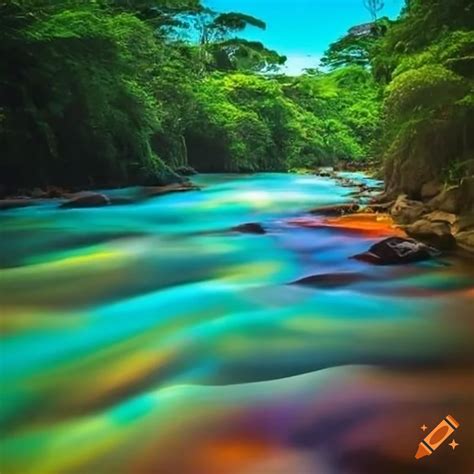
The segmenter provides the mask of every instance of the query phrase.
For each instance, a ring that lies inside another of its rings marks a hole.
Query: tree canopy
[[[376,87],[368,72],[351,65],[347,71],[330,74],[307,74],[299,78],[288,78],[277,74],[287,58],[259,42],[246,40],[237,36],[248,27],[264,29],[267,25],[261,20],[239,12],[213,12],[196,0],[96,0],[88,3],[75,0],[17,0],[0,2],[2,66],[0,72],[1,101],[0,120],[1,171],[7,181],[23,186],[56,184],[88,186],[159,183],[173,176],[172,169],[189,163],[201,170],[284,170],[290,167],[364,158],[369,154],[376,127],[367,123],[378,115]]]
[[[86,186],[153,184],[179,179],[172,170],[190,164],[202,171],[283,170],[347,160],[385,159],[388,187],[416,193],[420,182],[435,176],[462,176],[464,163],[473,159],[473,60],[472,5],[470,1],[410,0],[398,20],[375,19],[382,2],[365,2],[375,15],[373,22],[351,28],[347,35],[330,45],[322,61],[322,69],[313,69],[295,78],[280,74],[286,58],[257,41],[250,41],[238,36],[247,28],[266,29],[264,21],[239,12],[215,12],[203,6],[199,0],[61,0],[0,0],[0,49],[3,60],[0,67],[0,171],[5,181],[18,187],[54,184]],[[413,167],[415,179],[402,178]]]

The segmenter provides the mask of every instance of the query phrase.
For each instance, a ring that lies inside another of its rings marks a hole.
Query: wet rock
[[[353,202],[353,203],[342,204],[330,206],[325,206],[318,208],[312,209],[309,213],[325,216],[341,216],[341,215],[354,213],[358,211],[360,207],[358,203]]]
[[[355,192],[360,193],[365,192],[368,188],[368,186],[347,178],[337,178],[338,182],[338,184],[342,187],[358,188]]]
[[[142,189],[142,193],[143,197],[148,198],[160,196],[172,193],[181,192],[186,192],[200,189],[199,187],[189,182],[184,182],[180,183],[175,183],[167,185],[159,186],[147,186]]]
[[[333,273],[313,275],[298,280],[291,283],[293,285],[310,286],[320,288],[334,288],[341,287],[364,281],[373,279],[361,273],[351,272],[344,273]]]
[[[391,210],[391,214],[394,219],[401,224],[411,224],[417,220],[425,213],[426,209],[425,205],[421,202],[408,199],[407,195],[400,195],[396,200]]]
[[[431,222],[443,222],[448,224],[451,225],[455,224],[458,218],[455,214],[449,213],[442,211],[434,211],[430,213],[423,216],[423,219],[427,220]]]
[[[232,228],[232,231],[241,233],[252,234],[256,234],[261,235],[266,234],[266,232],[262,225],[258,223],[245,223]]]
[[[195,175],[198,173],[195,169],[190,166],[183,166],[179,167],[174,170],[178,175],[183,176],[190,176]]]
[[[101,193],[88,192],[86,193],[81,193],[60,205],[60,208],[78,208],[99,207],[106,206],[110,204],[110,199],[105,195]]]
[[[110,204],[113,205],[123,205],[132,204],[136,202],[136,200],[130,197],[122,196],[109,196]]]
[[[436,181],[429,181],[422,186],[420,193],[423,200],[427,200],[432,198],[441,193],[443,189],[443,185]]]
[[[317,171],[315,174],[320,177],[325,177],[329,178],[334,176],[334,173],[329,171]]]
[[[461,206],[460,203],[463,199],[461,191],[459,186],[452,186],[442,191],[439,195],[438,195],[429,201],[428,206],[433,210],[437,210],[455,214],[459,212]]]
[[[455,239],[456,239],[456,243],[461,247],[471,252],[474,252],[474,229],[471,230],[463,231],[456,234]]]
[[[35,204],[37,201],[33,199],[25,198],[12,198],[10,199],[4,199],[0,200],[0,210],[9,210],[11,209],[27,207]]]
[[[455,235],[461,232],[469,230],[474,230],[474,214],[466,214],[468,215],[463,215],[457,216],[456,222],[453,224],[451,229],[454,235]]]
[[[451,231],[449,223],[441,221],[432,221],[424,218],[410,225],[404,227],[405,232],[410,236],[439,249],[447,250],[455,247],[456,243],[455,239],[451,233]]]
[[[440,254],[439,251],[420,242],[414,239],[410,239],[398,237],[390,237],[375,244],[366,252],[353,256],[352,258],[369,263],[379,265],[389,265],[410,263],[429,259]]]

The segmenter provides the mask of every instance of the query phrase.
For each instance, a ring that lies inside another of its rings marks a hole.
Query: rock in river
[[[143,187],[141,194],[145,198],[149,198],[161,196],[172,193],[181,192],[186,192],[190,191],[199,190],[200,188],[190,182],[183,182],[181,183],[177,183],[165,185],[157,186],[149,186]]]
[[[232,231],[241,233],[252,234],[260,234],[258,235],[266,234],[266,232],[262,225],[258,223],[245,223],[232,228]]]
[[[376,265],[388,265],[410,263],[428,259],[440,255],[439,251],[413,239],[409,239],[398,237],[390,237],[371,246],[369,250],[361,254],[356,255],[352,258]]]
[[[302,278],[291,283],[293,285],[306,286],[320,288],[337,288],[351,285],[352,284],[372,280],[372,278],[361,273],[347,272],[343,272],[339,273],[333,273],[312,275],[307,277]]]
[[[110,199],[105,195],[101,193],[91,192],[87,192],[85,193],[80,193],[62,204],[61,204],[60,208],[78,208],[97,207],[106,206],[110,204]]]
[[[0,200],[0,210],[8,210],[13,209],[30,206],[35,204],[38,201],[32,199],[26,198],[12,198],[10,199],[4,199]]]

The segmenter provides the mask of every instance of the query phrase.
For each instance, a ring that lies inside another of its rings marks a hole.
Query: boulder
[[[441,193],[443,189],[443,185],[436,181],[429,181],[422,186],[420,193],[423,200],[428,200],[434,197],[440,193]]]
[[[353,256],[352,258],[365,262],[378,265],[389,265],[410,263],[425,260],[440,255],[439,251],[413,239],[397,237],[390,237],[371,246],[367,252]]]
[[[319,288],[338,288],[365,281],[372,280],[372,278],[362,273],[352,272],[343,272],[339,273],[318,274],[306,277],[300,279],[291,283],[293,285],[307,286]]]
[[[435,247],[439,249],[449,249],[455,247],[456,242],[451,232],[449,223],[440,221],[436,222],[424,218],[410,225],[404,227],[405,232],[410,236]]]
[[[314,174],[321,177],[335,178],[336,176],[336,174],[333,167],[320,167],[322,168],[317,168],[315,169],[313,174]]]
[[[318,208],[312,209],[309,213],[325,216],[339,216],[350,213],[354,213],[358,211],[360,207],[358,203],[353,202],[351,203],[334,205],[332,206],[325,206]]]
[[[235,232],[250,234],[257,234],[259,235],[266,234],[266,232],[262,225],[258,223],[245,223],[232,228],[231,230]]]
[[[425,205],[421,202],[408,199],[407,195],[400,195],[396,200],[391,210],[391,215],[398,223],[403,224],[410,224],[414,222],[419,219],[421,215],[425,213],[426,209]]]
[[[143,187],[141,194],[146,198],[156,197],[172,193],[180,192],[184,192],[196,190],[200,189],[199,187],[189,182],[183,182],[181,183],[177,183],[159,186],[147,186]]]
[[[458,218],[455,214],[450,213],[442,211],[433,211],[423,216],[423,219],[427,220],[431,222],[439,222],[446,223],[450,225],[454,225],[456,222]]]
[[[367,190],[368,188],[369,187],[364,184],[347,178],[343,178],[337,177],[338,184],[342,187],[357,188],[358,188],[355,192],[361,193]]]
[[[452,229],[453,234],[455,235],[461,232],[469,230],[474,230],[474,214],[464,214],[466,215],[462,215],[458,216],[456,221],[453,225],[451,231]]]
[[[428,202],[428,206],[433,210],[438,210],[446,212],[455,214],[459,212],[461,206],[462,198],[461,192],[459,186],[452,186],[445,189],[439,194]]]
[[[64,209],[69,208],[76,208],[99,207],[106,206],[110,204],[110,199],[105,195],[101,193],[91,192],[81,193],[61,204],[60,207]]]
[[[190,166],[183,166],[179,167],[174,170],[175,172],[176,173],[181,176],[189,176],[196,175],[197,173],[197,171],[193,168]]]
[[[110,201],[110,205],[123,205],[132,204],[136,202],[133,198],[125,196],[111,196],[109,197]]]
[[[19,208],[26,207],[33,205],[38,202],[33,199],[25,198],[12,198],[10,199],[4,199],[0,200],[0,210],[7,210]]]
[[[455,237],[456,241],[456,242],[460,247],[465,249],[471,252],[474,252],[474,229],[464,231],[457,233]]]
[[[315,173],[315,174],[320,177],[325,177],[327,178],[334,177],[334,173],[333,172],[325,171],[319,171]]]

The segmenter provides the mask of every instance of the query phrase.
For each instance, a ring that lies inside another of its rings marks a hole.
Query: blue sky
[[[303,68],[317,66],[319,59],[329,44],[345,34],[348,29],[352,26],[370,21],[370,15],[363,5],[363,0],[203,0],[206,5],[218,11],[237,11],[255,16],[267,22],[267,30],[248,29],[244,36],[248,39],[260,40],[268,47],[288,56],[287,69],[287,74],[298,74]],[[397,17],[404,2],[403,0],[385,0],[385,6],[381,14],[393,18]]]

